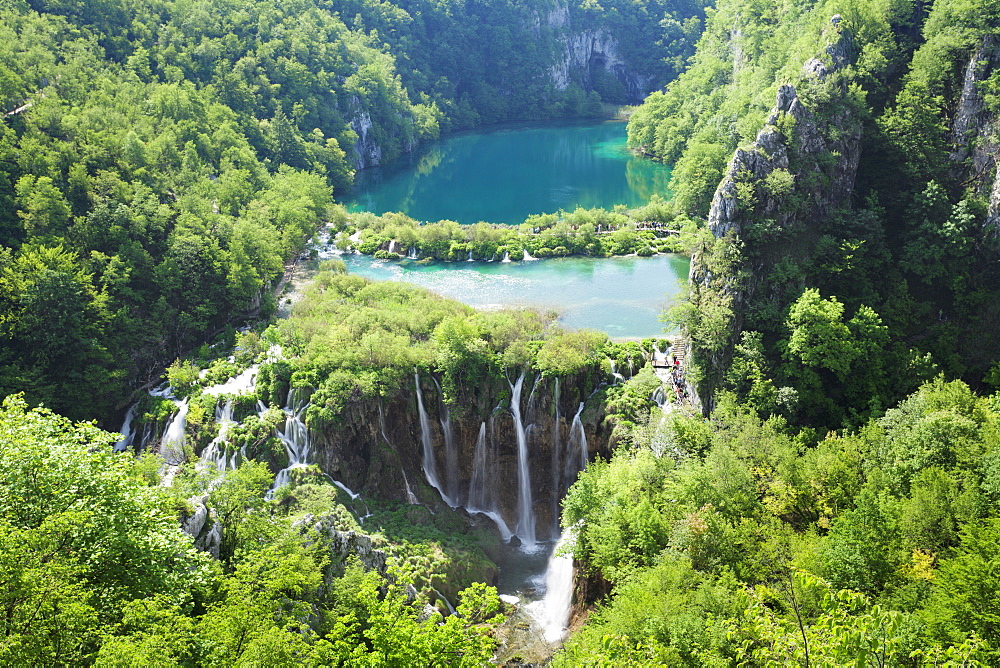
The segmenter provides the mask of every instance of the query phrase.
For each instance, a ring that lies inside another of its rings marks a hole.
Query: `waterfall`
[[[186,427],[186,421],[188,410],[188,399],[176,403],[179,410],[168,420],[160,446],[160,453],[168,464],[180,464],[184,458],[183,446]]]
[[[248,392],[254,389],[256,376],[259,370],[259,365],[255,364],[250,366],[242,372],[225,382],[204,389],[203,393],[208,395],[217,396],[225,394],[239,394]]]
[[[526,261],[536,260],[537,258],[534,257],[529,254],[527,250],[523,250],[523,260]]]
[[[561,640],[565,635],[571,609],[573,586],[573,557],[559,555],[560,549],[568,544],[570,535],[566,534],[559,539],[548,562],[545,577],[545,593],[543,599],[529,605],[528,609],[542,629],[546,642],[552,644]]]
[[[651,399],[662,411],[668,403],[668,399],[663,387],[659,387],[655,390],[654,390],[651,396]]]
[[[614,384],[626,381],[623,375],[617,372],[617,366],[613,359],[610,363],[611,369],[611,373],[614,379]]]
[[[407,258],[411,260],[418,260],[418,251],[415,245],[408,248]]]
[[[467,505],[465,507],[470,514],[482,514],[488,517],[497,525],[501,538],[505,542],[509,541],[513,533],[496,508],[495,481],[495,462],[487,445],[486,423],[482,421],[474,452],[472,476],[470,482]]]
[[[447,496],[441,485],[438,477],[429,420],[423,404],[422,393],[418,373],[414,373],[423,451],[423,467],[428,483],[437,490],[448,505],[455,506]]]
[[[552,490],[552,504],[553,532],[558,534],[559,524],[559,499],[562,492],[560,475],[561,435],[561,422],[560,403],[561,397],[560,380],[557,376],[554,381],[553,398],[555,417],[553,424],[552,462],[551,466]]]
[[[445,500],[450,506],[455,507],[459,506],[459,485],[458,448],[455,442],[449,408],[445,405],[442,392],[438,381],[432,376],[433,381],[438,391],[439,397],[439,412],[445,446],[445,478],[443,482],[446,493]]]
[[[473,252],[470,250],[468,253],[467,263],[468,262],[473,262],[474,260],[473,256]]]
[[[307,465],[310,449],[308,429],[302,418],[308,403],[300,399],[301,392],[296,388],[290,388],[284,409],[286,416],[284,427],[277,430],[277,435],[285,447],[289,462],[287,467],[278,472],[273,485],[268,494],[273,496],[273,491],[291,482],[291,470],[298,468],[303,468]]]
[[[354,492],[342,483],[336,480],[329,478],[333,484],[339,488],[347,494],[352,500],[356,500],[360,498],[360,494]]]
[[[420,505],[419,500],[413,491],[408,479],[405,468],[401,462],[400,470],[403,478],[407,502],[411,505]],[[379,422],[381,435],[386,444],[396,453],[397,457],[399,457],[398,451],[389,439],[386,433],[385,420],[383,407],[381,399],[378,404],[379,412]]]
[[[588,460],[588,447],[585,430],[581,420],[581,415],[584,409],[585,403],[581,402],[572,422],[569,437],[569,446],[573,447],[574,435],[577,439],[576,442],[579,452],[579,471],[583,471],[586,468]],[[571,456],[566,459],[570,460]]]
[[[525,372],[522,372],[515,384],[511,386],[512,391],[511,406],[517,438],[517,460],[518,466],[519,512],[516,532],[525,548],[532,549],[536,546],[535,523],[529,468],[527,436],[521,414],[520,401]]]
[[[132,424],[138,404],[138,402],[130,407],[126,413],[122,427],[120,431],[122,438],[114,445],[114,451],[119,452],[127,450],[132,446],[135,436],[132,428]]]
[[[396,251],[395,250],[397,246],[396,240],[394,239],[393,239],[389,241],[388,252],[392,253]]]
[[[503,257],[501,261],[503,263],[509,263],[511,262],[509,252],[505,251]]]
[[[221,406],[217,406],[215,417],[219,427],[218,435],[211,441],[202,454],[201,459],[203,464],[211,464],[219,471],[238,468],[237,453],[233,452],[227,460],[225,444],[229,429],[236,423],[233,419],[234,400],[230,398]]]
[[[493,499],[489,494],[487,486],[489,481],[488,460],[486,445],[486,423],[482,422],[474,452],[472,474],[469,488],[467,509],[471,512],[474,510],[493,509]]]

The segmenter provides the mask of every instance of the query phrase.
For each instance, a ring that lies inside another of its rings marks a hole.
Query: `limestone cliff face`
[[[356,169],[363,169],[381,164],[382,156],[382,149],[376,140],[373,133],[373,124],[369,113],[361,107],[360,101],[356,96],[353,100],[354,113],[350,124],[351,128],[358,135],[354,145],[354,165]]]
[[[970,183],[979,194],[989,199],[988,212],[985,225],[987,234],[1000,237],[1000,170],[998,166],[998,154],[1000,150],[1000,116],[986,104],[982,91],[982,84],[1000,69],[1000,37],[987,33],[971,55],[965,68],[962,90],[954,112],[950,135],[952,148],[949,156],[953,166],[953,174],[956,178]]]
[[[518,493],[517,426],[511,408],[511,388],[506,385],[477,388],[464,399],[461,411],[444,406],[436,380],[424,376],[419,383],[434,456],[434,465],[444,492],[458,506],[479,506],[470,499],[470,489],[474,484],[486,487],[481,493],[513,530],[518,520]],[[351,405],[337,425],[330,425],[313,436],[313,457],[322,470],[357,492],[436,507],[443,505],[440,493],[429,486],[424,468],[422,432],[415,383],[412,388],[387,402],[359,402]],[[533,506],[539,540],[558,535],[558,502],[574,479],[580,458],[580,426],[573,428],[574,417],[598,384],[588,376],[558,379],[543,379],[528,375],[524,379],[520,407],[528,445]],[[603,424],[603,409],[597,400],[579,414],[589,458],[607,453],[609,431]],[[476,463],[477,445],[486,460]],[[453,454],[449,460],[449,438]]]
[[[380,133],[384,142],[387,133],[391,134],[391,130],[385,127],[377,128],[370,114],[359,97],[353,96],[350,103],[350,126],[357,136],[354,146],[354,167],[359,170],[380,165],[383,160],[385,148],[379,138]],[[398,136],[391,139],[400,139],[401,146],[400,150],[406,154],[416,148],[417,142],[411,131],[413,123],[413,119],[398,113],[392,125]]]
[[[638,103],[659,86],[656,77],[651,74],[637,71],[622,57],[619,39],[602,28],[577,28],[573,24],[568,5],[561,3],[548,14],[546,25],[557,33],[556,58],[550,69],[550,76],[556,88],[562,90],[575,81],[588,91],[592,89],[594,77],[602,71],[616,78],[626,90],[631,103]]]
[[[820,235],[819,230],[835,211],[850,208],[861,151],[861,124],[843,89],[820,108],[809,108],[793,83],[779,86],[774,107],[752,144],[737,149],[713,198],[707,224],[715,238],[727,240],[727,247],[735,260],[722,271],[712,269],[719,261],[720,248],[705,249],[693,255],[689,276],[694,300],[712,300],[727,310],[729,339],[725,344],[709,349],[694,342],[693,350],[696,361],[705,372],[705,380],[698,389],[710,409],[711,399],[730,361],[736,335],[746,327],[748,314],[769,303],[781,305],[791,286],[768,280],[777,262],[802,262],[809,258]],[[829,30],[832,39],[824,54],[805,63],[798,87],[830,86],[826,79],[849,61],[850,37],[839,30],[839,17],[834,17]]]

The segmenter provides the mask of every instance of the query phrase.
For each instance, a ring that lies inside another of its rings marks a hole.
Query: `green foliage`
[[[88,424],[74,424],[43,409],[29,409],[20,396],[7,398],[0,414],[0,504],[4,508],[0,521],[0,567],[6,611],[0,649],[4,662],[20,664],[69,663],[80,661],[94,650],[102,626],[119,620],[129,601],[161,595],[180,605],[189,603],[192,590],[200,586],[210,573],[205,558],[192,549],[190,539],[182,533],[161,488],[149,486],[135,474],[129,457],[110,452],[115,437]]]
[[[604,257],[635,253],[644,257],[659,252],[686,250],[672,241],[678,226],[673,222],[676,216],[674,205],[654,195],[649,204],[630,211],[579,208],[571,212],[560,211],[556,214],[538,214],[529,216],[522,225],[487,224],[461,225],[450,220],[424,224],[399,213],[387,213],[377,217],[369,213],[349,213],[341,228],[343,232],[353,228],[359,229],[359,242],[343,241],[342,249],[351,248],[379,259],[395,260],[402,258],[400,254],[386,250],[392,240],[397,242],[402,253],[415,251],[421,260],[466,261],[470,253],[473,259],[491,261],[508,256],[513,261],[521,260],[524,251],[537,258],[577,255]]]
[[[619,449],[609,462],[593,462],[564,499],[563,525],[576,533],[575,558],[591,579],[606,578],[614,591],[556,657],[555,665],[728,665],[737,658],[751,665],[778,665],[791,662],[819,665],[907,665],[907,661],[938,661],[945,665],[992,665],[995,661],[995,581],[997,412],[962,383],[936,380],[854,434],[831,434],[819,441],[808,428],[794,434],[782,419],[761,420],[752,406],[741,406],[724,394],[709,420],[673,412],[658,425],[636,431],[633,448]]]

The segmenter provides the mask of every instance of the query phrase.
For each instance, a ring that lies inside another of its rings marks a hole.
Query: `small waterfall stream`
[[[558,533],[559,527],[559,514],[560,496],[562,481],[560,461],[561,455],[561,421],[560,402],[561,396],[559,376],[554,379],[553,398],[555,417],[553,425],[551,475],[552,488],[553,492],[551,505],[552,511],[552,528],[554,533]]]
[[[581,402],[572,422],[569,437],[569,445],[571,449],[575,443],[578,453],[578,469],[573,472],[571,480],[575,478],[576,474],[586,468],[588,460],[588,446],[586,438],[586,432],[581,420],[581,415],[584,409],[585,403]],[[570,451],[568,459],[572,459],[572,454]]]
[[[117,452],[128,450],[133,444],[135,438],[135,434],[132,428],[132,422],[135,416],[135,412],[139,404],[135,402],[128,410],[125,416],[122,427],[120,431],[121,439],[115,444],[114,449]]]
[[[445,501],[454,508],[460,506],[458,483],[459,483],[458,446],[456,445],[448,406],[444,403],[442,391],[437,379],[431,376],[438,391],[440,423],[441,424],[445,447],[445,466],[443,486],[446,492]]]
[[[502,538],[505,543],[509,541],[513,534],[507,524],[497,510],[495,488],[495,477],[492,473],[495,469],[495,458],[487,445],[487,436],[486,423],[482,421],[474,451],[472,475],[470,482],[467,504],[465,508],[471,514],[479,513],[488,516],[497,526]]]
[[[419,374],[415,372],[414,376],[421,433],[423,467],[428,483],[438,491],[447,504],[453,507],[456,506],[448,496],[440,482],[437,471],[437,467],[430,428],[430,422],[424,406]]]
[[[522,419],[520,403],[525,372],[522,372],[515,383],[511,387],[512,394],[510,406],[517,438],[518,492],[518,520],[515,532],[521,541],[525,549],[531,550],[536,547],[535,517],[534,513],[529,466],[528,443],[526,429]]]
[[[231,453],[228,458],[225,446],[229,429],[236,424],[233,418],[234,401],[231,397],[221,405],[216,406],[215,420],[219,425],[219,431],[216,437],[206,447],[201,456],[202,463],[211,464],[219,471],[238,468],[238,458],[236,452]]]
[[[304,468],[308,463],[310,444],[308,429],[302,417],[308,404],[300,398],[301,391],[295,388],[290,388],[284,409],[286,416],[284,427],[276,432],[285,447],[289,462],[287,467],[278,472],[270,492],[290,482],[290,472],[297,468]]]
[[[398,452],[395,446],[390,440],[386,432],[385,417],[381,399],[378,404],[379,414],[379,424],[381,436],[385,442],[398,456]],[[407,501],[411,505],[419,505],[420,501],[413,491],[404,466],[400,469],[403,479]]]
[[[174,400],[179,409],[168,421],[161,441],[160,452],[168,465],[178,465],[184,461],[184,450],[185,436],[188,408],[188,401],[185,399],[180,401]]]

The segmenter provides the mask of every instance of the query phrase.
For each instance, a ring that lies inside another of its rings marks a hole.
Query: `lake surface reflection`
[[[465,224],[480,222],[519,224],[530,214],[597,207],[610,208],[619,203],[632,207],[645,204],[654,193],[669,199],[670,167],[631,154],[626,147],[626,125],[621,121],[599,123],[519,126],[456,135],[426,147],[386,166],[359,171],[353,196],[347,203],[352,210],[366,210],[379,214],[396,210],[422,221],[452,220]]]

